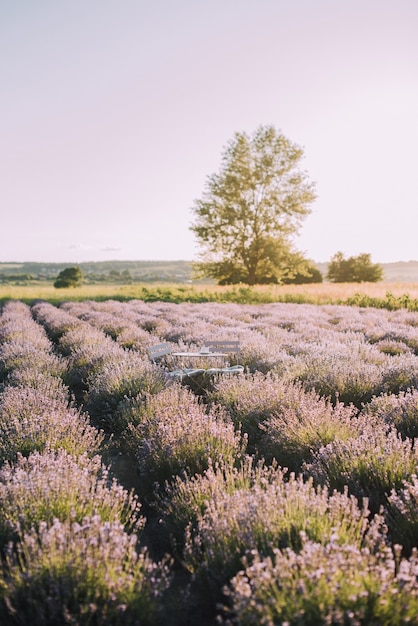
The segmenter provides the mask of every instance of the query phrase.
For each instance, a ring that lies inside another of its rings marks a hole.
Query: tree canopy
[[[383,276],[383,268],[378,264],[371,263],[371,255],[366,253],[346,258],[343,253],[339,251],[332,257],[328,266],[327,277],[331,282],[339,283],[350,282],[378,282],[382,280]]]
[[[54,288],[62,288],[75,287],[81,284],[83,279],[83,274],[81,268],[77,266],[73,267],[66,268],[59,273],[54,283]]]
[[[271,125],[259,127],[250,137],[245,133],[235,133],[223,152],[221,166],[218,172],[209,176],[201,199],[196,200],[192,209],[196,221],[190,226],[202,248],[201,259],[194,267],[200,275],[213,277],[221,284],[243,282],[251,285],[261,283],[277,283],[285,278],[305,271],[306,261],[301,253],[294,250],[292,236],[297,233],[303,220],[310,212],[309,206],[315,199],[314,184],[308,181],[306,173],[299,167],[304,151]]]

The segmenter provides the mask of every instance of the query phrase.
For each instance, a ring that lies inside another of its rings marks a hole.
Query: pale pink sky
[[[261,124],[271,124],[305,149],[304,169],[317,184],[318,197],[295,245],[314,261],[328,261],[338,249],[351,256],[367,251],[375,262],[418,260],[417,232],[418,228],[418,0],[117,0],[15,0],[0,3],[0,261],[79,262],[93,260],[195,259],[199,250],[190,231],[192,202],[202,194],[207,176],[218,170],[223,149],[236,130],[251,133]]]

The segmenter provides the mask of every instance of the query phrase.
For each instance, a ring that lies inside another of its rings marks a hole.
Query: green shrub
[[[364,253],[345,259],[342,252],[337,252],[331,259],[328,265],[327,277],[331,282],[342,283],[352,282],[356,283],[369,282],[378,282],[382,280],[383,276],[383,269],[381,265],[372,263],[370,254]]]

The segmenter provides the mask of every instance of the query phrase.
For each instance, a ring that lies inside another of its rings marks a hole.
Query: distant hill
[[[115,260],[83,263],[44,263],[32,262],[12,263],[0,263],[0,282],[25,282],[32,279],[50,281],[55,279],[60,271],[70,266],[80,265],[87,282],[140,282],[153,283],[157,282],[188,283],[192,282],[192,261],[179,260],[175,261],[119,261]],[[418,282],[418,261],[407,261],[409,262],[381,263],[384,277],[383,282],[411,283]],[[321,271],[325,279],[328,263],[316,263],[317,268]],[[214,282],[208,279],[199,282],[209,284]]]
[[[133,282],[162,282],[185,283],[191,281],[192,273],[192,265],[190,261],[116,261],[110,261],[79,263],[43,263],[33,262],[11,263],[0,263],[0,282],[9,279],[26,280],[30,277],[36,280],[54,280],[61,271],[68,267],[78,265],[81,269],[88,282],[101,282],[105,281],[120,282],[127,282],[131,278]]]
[[[385,282],[418,282],[418,261],[409,261],[407,262],[402,262],[383,264],[382,265],[384,273],[384,278]]]

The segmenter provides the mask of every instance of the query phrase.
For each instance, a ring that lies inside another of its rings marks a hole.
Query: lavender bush
[[[207,470],[200,474],[191,475],[187,472],[174,476],[171,480],[166,482],[164,491],[157,495],[154,504],[158,511],[177,547],[184,544],[186,527],[189,526],[189,534],[196,529],[199,516],[203,515],[211,499],[225,493],[230,494],[240,490],[250,490],[254,485],[272,482],[283,475],[283,470],[274,463],[267,467],[263,461],[256,462],[253,456],[248,455],[243,458],[241,463],[237,464],[235,460],[228,460],[215,463],[210,462]]]
[[[51,340],[56,343],[63,334],[74,328],[77,328],[80,324],[79,319],[60,308],[52,305],[46,302],[39,302],[31,307],[31,311],[35,320],[45,328]]]
[[[133,402],[129,408],[126,418],[129,423],[124,436],[124,446],[137,463],[137,467],[143,481],[150,486],[155,482],[162,486],[175,475],[179,475],[187,471],[190,475],[203,472],[208,468],[210,462],[235,461],[241,456],[243,449],[240,433],[236,433],[232,424],[221,409],[212,408],[207,411],[191,391],[178,385],[173,385],[154,395],[150,395]]]
[[[238,377],[222,377],[216,383],[213,390],[208,395],[209,401],[223,406],[228,412],[236,428],[241,428],[248,436],[249,451],[255,451],[262,435],[260,424],[269,417],[274,406],[278,404],[284,392],[285,385],[279,377],[271,374],[267,375],[258,372]]]
[[[0,461],[15,461],[18,453],[27,456],[34,451],[55,450],[61,448],[71,454],[78,455],[85,453],[92,455],[97,453],[103,441],[103,434],[90,425],[88,416],[54,398],[44,395],[42,389],[7,386],[0,398]]]
[[[307,390],[315,390],[319,395],[330,398],[334,402],[340,401],[346,404],[353,404],[359,408],[380,392],[382,386],[383,362],[373,362],[364,357],[361,350],[347,352],[347,346],[343,353],[339,354],[326,348],[318,353],[307,355],[300,359],[300,370],[297,374],[297,378]]]
[[[190,528],[186,541],[184,559],[199,586],[213,592],[217,595],[225,584],[242,568],[242,559],[247,556],[248,560],[255,549],[265,556],[271,554],[272,549],[289,547],[297,551],[301,549],[301,531],[305,532],[308,539],[326,544],[337,531],[341,543],[354,544],[361,548],[365,541],[378,545],[381,541],[385,541],[386,531],[381,517],[377,516],[370,522],[367,502],[360,509],[355,498],[349,496],[347,492],[330,494],[326,488],[315,488],[312,480],[304,481],[301,476],[295,477],[292,473],[287,477],[279,468],[273,481],[259,480],[249,488],[236,490],[231,493],[219,492],[213,494],[203,513],[198,514],[197,529]]]
[[[406,391],[401,391],[398,395],[394,394],[383,394],[372,399],[363,409],[363,413],[367,416],[372,416],[395,428],[401,434],[403,438],[410,438],[414,443],[418,433],[418,389],[409,389]]]
[[[334,406],[330,400],[319,396],[314,392],[304,392],[298,384],[285,387],[285,394],[267,419],[259,425],[264,434],[260,442],[260,453],[267,459],[276,458],[281,465],[287,467],[293,471],[300,471],[303,464],[309,462],[315,452],[336,439],[341,440],[347,440],[362,432],[366,421],[362,416],[357,417],[357,410],[352,405],[346,406],[341,402],[336,402]]]
[[[111,338],[106,336],[103,332],[93,327],[85,321],[79,319],[61,308],[55,307],[46,303],[40,303],[32,308],[34,315],[44,326],[49,334],[57,344],[57,348],[66,359],[66,369],[63,376],[65,382],[80,398],[86,387],[88,377],[99,371],[108,361],[116,362],[126,353]]]
[[[256,551],[251,562],[234,577],[229,588],[225,589],[230,604],[222,621],[225,626],[256,626],[260,625],[313,626],[329,624],[336,626],[401,626],[415,623],[418,612],[418,584],[416,578],[418,559],[416,553],[408,560],[400,559],[397,549],[394,554],[389,547],[382,546],[376,554],[367,548],[340,542],[336,533],[324,544],[304,539],[302,549],[298,552],[288,548],[284,550],[274,549],[272,557],[263,557]]]
[[[0,343],[7,343],[23,337],[31,336],[36,341],[41,342],[41,346],[45,347],[45,341],[46,337],[42,327],[36,324],[32,318],[30,308],[24,303],[16,301],[8,301],[2,308],[0,320]]]
[[[102,364],[101,368],[87,378],[87,396],[86,409],[99,425],[104,427],[111,432],[119,431],[118,412],[118,406],[123,401],[152,394],[156,394],[168,386],[170,382],[165,372],[160,368],[145,360],[139,354],[124,354],[123,357]]]
[[[409,389],[418,387],[418,357],[414,354],[403,354],[398,356],[394,356],[390,358],[387,365],[382,373],[382,383],[378,393],[394,393],[396,394]]]
[[[144,354],[147,346],[151,344],[153,341],[149,333],[138,325],[138,317],[128,304],[109,300],[105,302],[97,303],[92,302],[88,303],[64,303],[60,309],[68,311],[71,315],[75,315],[78,319],[86,321],[91,325],[108,335],[120,345],[125,348],[133,349]]]
[[[53,351],[53,347],[49,340],[43,327],[36,323],[31,316],[30,308],[26,305],[10,301],[4,306],[0,320],[0,380],[7,384],[10,377],[23,370],[36,371],[45,375],[58,377],[62,375],[65,367],[62,361]]]
[[[328,400],[320,396],[314,391],[306,391],[300,383],[289,382],[274,373],[264,375],[258,373],[242,377],[238,380],[228,379],[220,380],[209,398],[226,406],[235,424],[240,425],[249,438],[249,451],[258,453],[268,460],[276,458],[280,464],[294,471],[299,470],[303,462],[307,461],[313,452],[336,438],[347,439],[354,436],[355,432],[360,432],[361,426],[356,418],[357,411],[353,406],[347,407],[340,402],[336,402],[335,406]]]
[[[387,515],[388,523],[393,542],[401,544],[406,555],[410,554],[413,549],[418,548],[418,476],[415,473],[402,483],[402,487],[397,490],[393,488],[388,498]]]
[[[109,478],[109,471],[103,464],[99,456],[91,458],[84,454],[76,458],[61,450],[41,454],[36,452],[25,458],[19,455],[15,464],[5,463],[0,471],[0,543],[3,545],[18,532],[27,532],[32,528],[38,528],[41,522],[45,522],[50,526],[55,518],[61,521],[71,520],[80,523],[87,516],[99,515],[102,521],[120,521],[127,530],[138,530],[143,527],[145,520],[139,516],[140,505],[136,497],[120,486],[116,481]]]
[[[64,367],[59,357],[46,350],[41,350],[34,344],[26,340],[24,341],[14,340],[2,345],[0,355],[0,380],[5,380],[10,373],[18,369],[35,369],[39,372],[47,373],[52,376],[59,376],[64,372]]]
[[[378,340],[375,344],[378,350],[385,354],[393,356],[405,354],[411,354],[413,351],[407,344],[402,341],[394,339],[388,338]]]
[[[56,519],[51,526],[41,522],[38,529],[24,533],[16,546],[11,545],[0,570],[0,618],[3,625],[55,626],[59,624],[76,624],[80,626],[120,626],[141,624],[150,625],[158,623],[158,614],[162,596],[169,583],[168,561],[154,563],[145,550],[137,550],[136,534],[127,534],[120,522],[103,522],[98,515],[80,522],[62,522]]]
[[[85,343],[81,347],[75,348],[67,358],[67,371],[65,375],[64,380],[69,387],[73,389],[87,389],[88,383],[88,379],[92,377],[109,363],[117,363],[124,355],[123,351],[109,338],[103,335],[97,342]]]
[[[73,328],[71,328],[61,335],[57,343],[57,346],[61,354],[68,356],[81,350],[84,348],[100,348],[101,344],[105,343],[108,346],[113,346],[113,342],[104,336],[103,333],[95,329],[88,324],[79,322],[81,323]]]
[[[69,389],[64,383],[62,379],[37,370],[32,368],[26,368],[15,370],[9,374],[5,388],[10,387],[16,387],[22,390],[26,388],[30,388],[36,390],[37,394],[45,398],[49,398],[59,405],[68,406],[71,404],[71,397]]]
[[[364,430],[360,436],[343,441],[336,439],[313,454],[311,462],[304,465],[303,470],[318,482],[340,490],[347,486],[350,492],[359,498],[368,497],[372,510],[379,510],[380,506],[385,505],[392,488],[399,489],[403,481],[408,479],[415,473],[418,460],[418,452],[409,439],[403,440],[395,430],[374,424]]]

